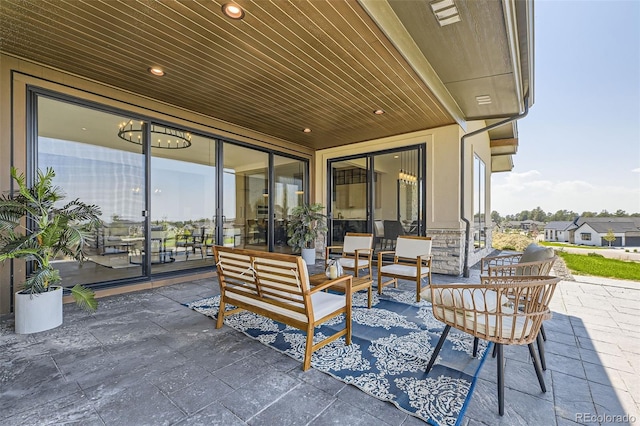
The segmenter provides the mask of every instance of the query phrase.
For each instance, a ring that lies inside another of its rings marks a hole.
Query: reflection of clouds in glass
[[[176,221],[197,220],[212,220],[215,213],[215,178],[216,174],[215,167],[201,164],[157,157],[151,157],[151,186],[152,190],[151,205],[151,221],[159,220],[172,222]]]
[[[139,220],[143,206],[142,191],[135,192],[135,188],[143,188],[144,177],[143,156],[139,154],[88,144],[43,137],[38,138],[38,163],[40,168],[52,167],[56,173],[54,183],[64,189],[67,200],[77,198],[86,203],[100,205],[103,220],[110,220],[115,216],[125,220]]]
[[[142,154],[123,151],[84,143],[41,137],[38,141],[38,163],[40,168],[52,167],[56,173],[54,183],[64,189],[67,200],[78,198],[84,202],[101,206],[103,220],[110,221],[115,217],[124,220],[140,221],[144,205],[144,158]],[[215,213],[215,167],[162,158],[153,157],[151,174],[152,202],[152,221],[183,221],[187,220],[212,219]],[[225,207],[235,215],[235,175],[225,173]]]

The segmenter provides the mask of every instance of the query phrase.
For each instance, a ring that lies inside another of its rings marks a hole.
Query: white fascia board
[[[460,108],[428,61],[418,47],[387,1],[377,0],[358,0],[358,2],[374,21],[422,80],[430,89],[447,111],[466,133],[467,123]]]

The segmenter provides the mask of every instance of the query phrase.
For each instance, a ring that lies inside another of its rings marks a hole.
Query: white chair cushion
[[[343,248],[343,252],[352,254],[355,253],[355,250],[366,249],[371,249],[373,242],[373,236],[351,236],[347,235],[344,239]]]
[[[396,244],[395,255],[399,257],[416,259],[419,256],[428,257],[431,253],[432,240],[424,239],[406,238],[398,237]]]
[[[355,268],[355,258],[339,258],[338,260],[340,264],[344,267],[350,268],[353,269]],[[368,259],[359,259],[357,263],[359,268],[368,268],[369,264]]]
[[[346,306],[346,297],[341,294],[333,294],[328,292],[320,291],[311,295],[314,315],[314,319],[317,320],[326,316]]]
[[[311,295],[314,317],[316,320],[325,316],[342,308],[346,305],[346,299],[344,295],[319,291]],[[290,318],[296,319],[300,321],[307,321],[308,319],[304,314],[268,303],[241,295],[235,293],[227,292],[227,297],[232,300],[230,303],[233,304],[233,299],[274,312]],[[256,295],[255,289],[239,286],[234,288],[250,294]],[[292,297],[298,299],[298,297],[289,293],[282,293],[275,291],[285,297]],[[300,308],[302,303],[291,303],[292,307]],[[286,303],[285,299],[279,300]]]
[[[417,267],[408,265],[396,264],[390,264],[384,266],[380,268],[381,275],[400,275],[408,277],[417,277]],[[421,275],[425,275],[429,272],[429,268],[424,265],[421,269]]]
[[[463,307],[467,310],[473,310],[485,312],[495,312],[498,304],[498,293],[492,290],[488,290],[483,293],[480,289],[469,290],[469,289],[441,289],[434,289],[435,302],[431,300],[431,289],[427,288],[421,292],[421,297],[434,304],[446,307]],[[509,301],[505,295],[501,295],[500,300],[501,305],[506,305]]]
[[[497,328],[498,322],[498,316],[494,315],[478,315],[476,319],[478,332],[490,336],[500,338],[523,338],[529,336],[533,322],[528,320],[523,316],[514,317],[512,316],[504,316],[500,317],[501,327]],[[444,313],[445,318],[447,322],[455,324],[460,328],[465,327],[472,330],[474,326],[474,318],[467,315],[463,315],[458,311],[454,311],[450,309],[443,309],[433,312],[437,319]]]

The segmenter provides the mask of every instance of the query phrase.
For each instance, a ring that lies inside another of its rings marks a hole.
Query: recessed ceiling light
[[[229,18],[238,20],[243,19],[245,14],[243,9],[236,3],[230,2],[231,3],[226,3],[222,5],[222,12]]]
[[[395,156],[392,158],[397,159],[400,157],[398,155],[393,155]]]
[[[82,127],[81,130],[85,131],[88,129],[86,127]]]
[[[148,70],[150,73],[156,76],[164,76],[165,74],[165,73],[161,68],[157,67],[150,67]]]
[[[381,115],[385,113],[385,111],[381,109],[379,109],[372,111],[377,115]]]
[[[306,128],[302,130],[304,131],[302,132],[306,133],[310,133],[312,130],[310,128]]]

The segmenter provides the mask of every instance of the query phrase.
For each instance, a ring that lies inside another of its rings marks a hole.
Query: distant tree
[[[494,210],[494,211],[491,212],[491,219],[494,223],[499,224],[501,223],[503,219],[502,218],[498,212]]]
[[[539,207],[537,207],[531,211],[527,210],[524,210],[519,213],[508,215],[506,215],[503,219],[497,211],[492,212],[491,216],[495,223],[500,223],[495,220],[494,216],[500,218],[501,221],[518,221],[533,220],[542,222],[557,221],[573,221],[579,217],[635,217],[640,217],[640,213],[627,214],[624,210],[619,209],[614,213],[610,213],[605,209],[599,213],[586,211],[581,214],[579,214],[571,210],[559,210],[555,213],[546,213]]]
[[[616,238],[612,229],[610,228],[609,228],[606,235],[602,238],[609,243],[609,247],[611,247],[611,243],[615,241],[616,239]]]
[[[538,206],[530,212],[530,219],[535,221],[542,222],[546,222],[548,217],[547,213],[546,213]]]
[[[548,220],[551,221],[572,221],[576,219],[579,215],[575,212],[567,210],[559,210],[555,213],[549,215]]]

